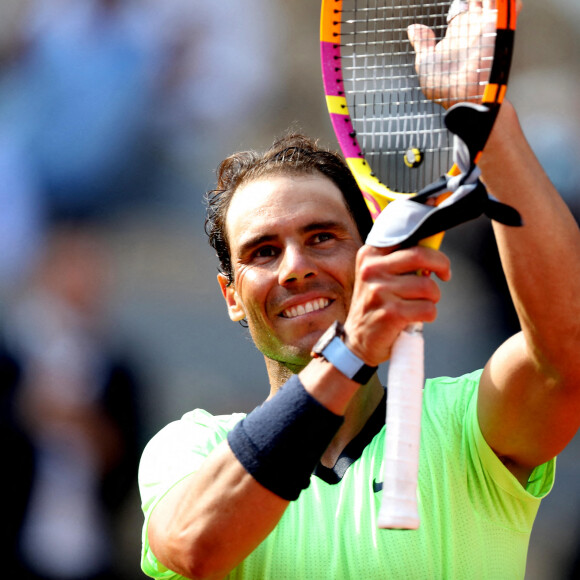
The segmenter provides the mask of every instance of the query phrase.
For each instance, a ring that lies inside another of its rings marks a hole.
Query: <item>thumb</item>
[[[408,27],[407,32],[409,40],[414,50],[418,54],[434,49],[436,42],[435,34],[432,29],[426,26],[418,24],[413,24]]]

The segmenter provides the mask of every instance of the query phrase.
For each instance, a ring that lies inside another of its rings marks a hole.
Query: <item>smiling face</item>
[[[218,276],[232,321],[246,318],[254,343],[264,355],[294,370],[309,363],[312,345],[336,318],[344,323],[352,297],[356,253],[362,243],[355,223],[346,206],[340,190],[327,178],[321,175],[272,175],[245,184],[234,195],[227,213],[227,232],[235,281],[228,287],[225,275]]]

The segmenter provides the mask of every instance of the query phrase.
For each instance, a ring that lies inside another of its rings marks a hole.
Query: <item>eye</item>
[[[257,249],[253,254],[253,258],[268,258],[275,257],[278,253],[278,249],[273,246],[268,245],[266,246],[262,246]]]
[[[334,239],[334,235],[328,232],[321,232],[312,236],[312,242],[315,244],[319,244],[329,240]]]

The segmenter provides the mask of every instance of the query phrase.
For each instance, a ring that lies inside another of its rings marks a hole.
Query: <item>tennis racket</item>
[[[476,163],[491,130],[506,91],[516,23],[516,0],[322,0],[321,19],[321,53],[324,90],[333,127],[341,149],[365,199],[376,226],[388,207],[402,206],[399,202],[418,207],[420,198],[426,215],[401,237],[386,236],[371,245],[408,245],[418,242],[438,248],[445,229],[487,212],[480,207],[473,215],[473,207],[464,201],[451,204],[457,190],[469,182],[474,188],[478,178]],[[387,434],[385,448],[382,502],[377,524],[383,528],[416,529],[419,525],[417,486],[422,395],[424,377],[422,324],[418,324],[403,331],[393,346],[388,376]],[[431,219],[427,212],[439,211],[443,219]],[[397,222],[399,214],[395,212],[389,220]],[[479,181],[479,193],[485,190]]]

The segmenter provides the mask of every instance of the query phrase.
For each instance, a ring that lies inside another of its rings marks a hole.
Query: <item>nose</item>
[[[303,281],[304,279],[316,276],[316,265],[310,258],[307,252],[304,248],[290,245],[285,248],[280,265],[278,274],[279,284],[284,285]]]

